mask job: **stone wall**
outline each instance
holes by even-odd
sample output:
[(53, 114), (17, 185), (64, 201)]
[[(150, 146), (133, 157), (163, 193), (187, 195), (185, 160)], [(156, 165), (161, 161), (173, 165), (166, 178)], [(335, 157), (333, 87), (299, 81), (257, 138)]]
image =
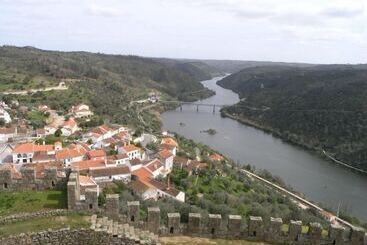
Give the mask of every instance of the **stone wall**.
[(197, 213), (190, 213), (188, 223), (181, 223), (180, 217), (180, 213), (169, 213), (167, 218), (168, 224), (164, 226), (161, 222), (161, 216), (159, 208), (154, 207), (147, 210), (147, 220), (140, 220), (140, 203), (136, 201), (131, 202), (127, 202), (127, 214), (121, 214), (119, 200), (118, 196), (109, 194), (106, 198), (106, 209), (102, 209), (98, 208), (98, 200), (95, 192), (89, 193), (84, 201), (80, 201), (80, 193), (78, 189), (78, 173), (71, 173), (68, 185), (68, 205), (69, 209), (104, 213), (115, 220), (123, 221), (138, 228), (147, 230), (163, 236), (171, 236), (184, 235), (213, 238), (236, 239), (244, 239), (258, 241), (266, 241), (271, 243), (288, 244), (293, 244), (320, 245), (324, 244), (347, 245), (365, 245), (366, 239), (365, 231), (357, 228), (349, 229), (333, 226), (326, 228), (328, 235), (324, 237), (322, 231), (326, 229), (317, 223), (306, 224), (309, 228), (306, 234), (302, 233), (303, 221), (290, 221), (287, 232), (282, 231), (283, 222), (281, 218), (272, 218), (268, 221), (263, 220), (262, 217), (251, 217), (244, 223), (242, 217), (237, 215), (230, 215), (224, 218), (217, 214), (211, 214), (207, 217), (203, 217)]
[(62, 230), (41, 232), (37, 233), (23, 234), (0, 239), (0, 244), (15, 245), (39, 245), (44, 244), (75, 245), (79, 244), (98, 245), (102, 244), (121, 245), (135, 245), (137, 241), (124, 237), (116, 237), (106, 232), (97, 232), (91, 229), (77, 229), (79, 230), (60, 229)]
[(66, 177), (59, 177), (57, 173), (57, 169), (53, 168), (45, 169), (42, 174), (42, 178), (37, 178), (35, 169), (29, 168), (21, 168), (21, 178), (17, 178), (16, 176), (12, 176), (12, 173), (10, 169), (0, 169), (0, 191), (16, 191), (37, 190), (56, 189), (60, 189), (64, 187), (66, 183)]
[[(127, 203), (128, 209), (128, 213), (124, 215), (123, 214), (115, 215), (112, 219), (119, 220), (123, 220), (134, 226), (153, 232), (161, 236), (172, 236), (183, 235), (210, 238), (237, 239), (243, 239), (257, 241), (264, 241), (272, 243), (284, 244), (307, 245), (339, 244), (348, 245), (364, 245), (367, 241), (364, 230), (356, 229), (345, 229), (341, 227), (333, 225), (327, 228), (323, 228), (319, 223), (304, 224), (300, 221), (291, 221), (288, 225), (288, 231), (282, 231), (283, 223), (282, 218), (271, 218), (268, 222), (259, 217), (250, 217), (245, 223), (241, 216), (235, 215), (230, 215), (227, 219), (223, 219), (221, 215), (217, 214), (209, 214), (208, 217), (204, 217), (200, 214), (196, 213), (189, 213), (188, 223), (182, 223), (180, 213), (167, 213), (167, 223), (163, 224), (159, 207), (150, 207), (147, 211), (147, 220), (141, 220), (139, 213), (140, 205), (138, 201)], [(118, 212), (118, 206), (114, 205), (108, 205), (108, 213), (114, 213)], [(108, 196), (106, 202), (111, 202), (115, 203), (117, 196)], [(302, 233), (302, 225), (308, 226), (308, 233)], [(322, 230), (327, 230), (328, 235), (323, 235)]]
[(71, 212), (65, 209), (56, 209), (58, 210), (43, 211), (31, 213), (20, 213), (8, 216), (0, 217), (0, 225), (11, 224), (9, 223), (25, 221), (30, 219), (41, 218), (57, 216), (62, 216), (66, 215)]

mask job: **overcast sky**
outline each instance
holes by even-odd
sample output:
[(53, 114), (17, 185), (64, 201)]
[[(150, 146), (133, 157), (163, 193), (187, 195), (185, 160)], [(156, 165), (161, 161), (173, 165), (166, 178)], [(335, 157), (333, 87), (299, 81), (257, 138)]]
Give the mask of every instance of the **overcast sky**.
[(33, 46), (44, 49), (71, 51), (79, 50), (108, 53), (161, 57), (257, 60), (309, 62), (313, 63), (367, 63), (367, 0), (0, 0), (0, 45)]

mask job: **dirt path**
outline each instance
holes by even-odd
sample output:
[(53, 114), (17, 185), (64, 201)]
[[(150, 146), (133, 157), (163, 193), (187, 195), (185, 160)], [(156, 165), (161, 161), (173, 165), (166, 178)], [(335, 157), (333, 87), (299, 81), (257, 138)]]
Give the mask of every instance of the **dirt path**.
[(1, 93), (7, 95), (27, 95), (29, 93), (43, 92), (52, 91), (58, 91), (67, 90), (68, 88), (67, 86), (62, 83), (61, 82), (58, 86), (42, 88), (43, 89), (33, 89), (18, 91), (10, 91), (0, 92)]

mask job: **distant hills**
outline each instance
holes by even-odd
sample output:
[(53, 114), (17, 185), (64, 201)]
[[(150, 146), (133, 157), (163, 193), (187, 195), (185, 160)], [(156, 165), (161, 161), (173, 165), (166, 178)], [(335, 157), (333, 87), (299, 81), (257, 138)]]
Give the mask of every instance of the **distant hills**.
[(303, 67), (281, 66), (249, 67), (229, 76), (219, 82), (220, 85), (239, 93), (242, 101), (238, 104), (223, 111), (235, 116), (245, 122), (270, 131), (284, 139), (303, 146), (320, 152), (324, 149), (338, 159), (359, 168), (367, 170), (367, 65), (320, 65)]

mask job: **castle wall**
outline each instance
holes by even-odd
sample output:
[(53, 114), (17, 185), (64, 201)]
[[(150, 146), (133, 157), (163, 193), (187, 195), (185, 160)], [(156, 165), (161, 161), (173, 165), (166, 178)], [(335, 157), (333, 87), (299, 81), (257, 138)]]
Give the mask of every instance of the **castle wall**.
[(18, 191), (16, 192), (34, 190), (40, 191), (50, 189), (60, 189), (64, 186), (66, 182), (66, 178), (58, 177), (56, 168), (45, 169), (44, 173), (42, 178), (36, 178), (36, 173), (34, 169), (30, 168), (22, 168), (20, 172), (21, 172), (22, 177), (17, 179), (14, 175), (13, 177), (10, 169), (0, 169), (0, 191), (7, 191), (11, 192)]
[[(159, 208), (155, 207), (148, 208), (147, 213), (147, 220), (140, 220), (140, 203), (137, 201), (127, 202), (127, 213), (123, 215), (119, 213), (119, 199), (117, 195), (108, 195), (106, 200), (105, 214), (115, 219), (123, 220), (129, 224), (140, 229), (145, 229), (162, 236), (172, 236), (183, 235), (214, 238), (233, 239), (243, 239), (268, 242), (273, 243), (295, 245), (319, 245), (324, 244), (347, 245), (364, 245), (366, 240), (364, 231), (356, 229), (349, 230), (334, 226), (328, 228), (328, 236), (323, 236), (323, 227), (317, 223), (306, 224), (309, 228), (307, 233), (302, 233), (303, 221), (290, 221), (288, 231), (282, 231), (283, 221), (281, 218), (272, 218), (266, 223), (262, 217), (250, 217), (245, 223), (241, 216), (237, 215), (229, 215), (225, 223), (222, 216), (218, 214), (209, 214), (207, 218), (198, 213), (189, 213), (188, 222), (183, 224), (180, 219), (181, 215), (178, 213), (167, 213), (167, 224), (162, 224), (160, 217), (161, 214)], [(90, 194), (86, 194), (86, 198), (85, 202), (77, 201), (78, 191), (75, 185), (78, 178), (71, 173), (71, 182), (68, 183), (68, 195), (71, 195), (68, 201), (68, 206), (72, 209), (76, 210), (97, 212), (102, 210), (98, 210), (98, 200), (96, 192), (91, 191)], [(93, 209), (90, 206), (91, 202)]]

